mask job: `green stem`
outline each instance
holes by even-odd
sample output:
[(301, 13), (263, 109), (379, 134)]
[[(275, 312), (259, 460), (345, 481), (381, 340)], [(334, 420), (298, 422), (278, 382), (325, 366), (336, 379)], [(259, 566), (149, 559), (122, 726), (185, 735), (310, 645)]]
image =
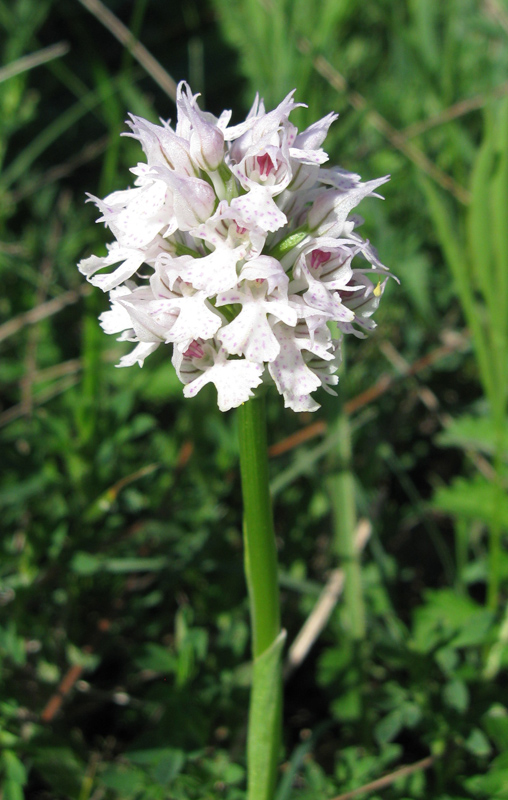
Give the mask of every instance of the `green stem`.
[(254, 660), (249, 721), (248, 748), (248, 800), (272, 800), (275, 786), (281, 736), (282, 678), (280, 666), (283, 643), (280, 626), (280, 618), (277, 559), (268, 476), (268, 462), (264, 397), (256, 397), (238, 408), (238, 428), (242, 490), (244, 509), (244, 525), (245, 569), (250, 605), (252, 632), (252, 648)]
[(268, 474), (268, 462), (264, 398), (256, 397), (241, 406), (238, 411), (241, 479), (244, 510), (245, 565), (252, 619), (253, 655), (256, 659), (273, 644), (280, 632), (280, 619), (277, 560)]

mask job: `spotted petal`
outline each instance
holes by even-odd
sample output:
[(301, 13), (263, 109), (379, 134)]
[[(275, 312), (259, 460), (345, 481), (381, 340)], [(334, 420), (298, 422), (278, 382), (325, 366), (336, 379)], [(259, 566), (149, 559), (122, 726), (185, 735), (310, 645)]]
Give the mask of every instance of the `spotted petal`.
[(222, 324), (223, 318), (206, 300), (203, 291), (195, 294), (160, 301), (179, 314), (166, 341), (176, 343), (183, 352), (192, 341), (198, 339), (206, 340), (212, 338)]
[(276, 231), (287, 223), (287, 217), (278, 207), (274, 201), (270, 190), (266, 187), (256, 185), (252, 185), (248, 193), (233, 199), (231, 203), (232, 207), (239, 212), (249, 227), (255, 224), (264, 231), (271, 232)]
[(111, 230), (121, 245), (127, 247), (143, 247), (149, 244), (160, 232), (173, 231), (176, 227), (171, 199), (166, 185), (161, 180), (155, 180), (152, 175), (151, 180), (141, 187), (113, 193), (103, 200), (89, 196), (95, 203), (102, 213), (97, 222), (104, 222)]
[(271, 294), (276, 289), (282, 289), (287, 298), (287, 288), (289, 281), (288, 277), (281, 264), (278, 260), (269, 256), (260, 256), (246, 262), (241, 270), (240, 276), (240, 280), (247, 280), (251, 281), (258, 280), (267, 280), (267, 294)]
[(190, 283), (195, 289), (205, 291), (207, 296), (211, 297), (219, 292), (228, 290), (235, 286), (238, 279), (236, 266), (239, 258), (237, 251), (227, 248), (221, 248), (207, 256), (196, 258), (186, 255), (174, 258), (166, 254), (162, 255), (157, 263), (158, 268), (166, 274), (171, 288), (179, 277), (184, 282)]
[(100, 324), (104, 331), (109, 334), (119, 333), (132, 328), (132, 320), (126, 308), (118, 301), (121, 297), (125, 297), (131, 295), (131, 289), (125, 286), (120, 286), (110, 292), (111, 309), (102, 313), (99, 317)]
[(219, 294), (216, 301), (217, 306), (229, 304), (242, 304), (242, 309), (236, 318), (218, 333), (218, 338), (230, 354), (245, 355), (249, 360), (271, 362), (277, 357), (279, 350), (279, 345), (267, 317), (270, 314), (290, 325), (296, 325), (297, 319), (296, 311), (284, 300), (280, 300), (273, 296), (266, 296), (267, 286), (252, 284), (247, 281), (242, 288)]
[(280, 349), (279, 355), (268, 366), (269, 371), (277, 387), (279, 393), (283, 395), (285, 407), (289, 407), (295, 411), (315, 411), (320, 405), (309, 395), (321, 385), (321, 381), (305, 362), (295, 334), (295, 330), (279, 322), (273, 329), (279, 343)]
[(206, 368), (202, 374), (186, 385), (184, 391), (184, 397), (193, 397), (208, 383), (213, 383), (217, 389), (219, 410), (226, 411), (240, 405), (253, 396), (253, 391), (262, 381), (263, 365), (245, 360), (228, 360), (226, 351), (222, 347), (219, 352), (213, 355), (214, 361), (213, 365)]
[[(91, 256), (80, 261), (78, 265), (80, 272), (86, 276), (92, 284), (99, 287), (104, 291), (108, 291), (119, 285), (134, 275), (145, 260), (145, 254), (142, 250), (122, 247), (116, 242), (110, 246), (107, 256), (103, 257)], [(121, 262), (117, 269), (109, 274), (90, 277), (103, 268), (117, 263)]]
[(244, 355), (250, 360), (260, 362), (271, 362), (277, 357), (280, 348), (277, 340), (273, 334), (272, 329), (267, 319), (265, 310), (255, 304), (251, 304), (244, 307), (241, 313), (228, 325), (219, 332), (218, 338), (230, 354)]

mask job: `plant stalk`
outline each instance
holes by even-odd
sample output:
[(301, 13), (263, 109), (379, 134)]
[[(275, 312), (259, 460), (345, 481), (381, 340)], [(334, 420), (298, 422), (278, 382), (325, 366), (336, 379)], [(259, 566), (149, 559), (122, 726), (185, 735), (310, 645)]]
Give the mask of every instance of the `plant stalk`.
[(277, 558), (268, 475), (268, 459), (264, 396), (254, 398), (238, 408), (238, 427), (243, 505), (243, 522), (245, 557), (245, 570), (249, 597), (252, 631), (253, 672), (250, 707), (247, 755), (248, 767), (248, 800), (273, 800), (281, 736), (282, 685), (281, 659), (284, 637), (281, 632), (278, 581)]

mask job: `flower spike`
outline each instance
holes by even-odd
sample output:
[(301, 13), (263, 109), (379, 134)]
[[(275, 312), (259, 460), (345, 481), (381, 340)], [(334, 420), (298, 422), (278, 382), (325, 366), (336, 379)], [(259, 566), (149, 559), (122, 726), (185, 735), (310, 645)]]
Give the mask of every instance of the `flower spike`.
[(283, 397), (285, 406), (297, 411), (313, 411), (320, 407), (313, 394), (322, 388), (333, 395), (340, 361), (340, 340), (333, 339), (327, 323), (334, 322), (341, 333), (362, 337), (376, 326), (371, 318), (381, 299), (389, 274), (371, 244), (355, 231), (361, 221), (352, 212), (365, 196), (379, 197), (376, 190), (388, 177), (362, 182), (360, 176), (337, 167), (324, 167), (329, 155), (321, 148), (336, 114), (330, 113), (300, 133), (288, 117), (297, 106), (291, 91), (274, 110), (267, 112), (258, 94), (244, 122), (230, 127), (230, 110), (217, 117), (201, 109), (187, 82), (180, 82), (177, 92), (177, 121), (174, 130), (166, 120), (157, 125), (131, 114), (126, 135), (139, 140), (146, 159), (132, 168), (134, 185), (100, 199), (91, 197), (114, 238), (105, 256), (90, 256), (79, 263), (79, 269), (91, 283), (110, 294), (111, 308), (99, 316), (104, 332), (136, 344), (132, 352), (122, 357), (118, 366), (143, 365), (145, 358), (163, 344), (172, 346), (172, 361), (187, 397), (194, 397), (208, 382), (215, 385), (220, 410), (225, 411), (245, 403), (262, 383), (272, 383)]

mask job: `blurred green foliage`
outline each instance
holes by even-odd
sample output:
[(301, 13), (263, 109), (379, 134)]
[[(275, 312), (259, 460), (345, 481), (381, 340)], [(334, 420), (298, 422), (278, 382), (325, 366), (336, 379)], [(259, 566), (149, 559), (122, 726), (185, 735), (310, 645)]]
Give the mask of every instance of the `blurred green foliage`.
[[(176, 80), (186, 77), (211, 110), (245, 111), (258, 90), (272, 106), (296, 85), (300, 127), (333, 110), (341, 112), (326, 144), (331, 160), (370, 179), (391, 172), (385, 200), (362, 204), (366, 232), (402, 285), (390, 285), (378, 314), (379, 333), (348, 350), (339, 399), (326, 398), (315, 417), (284, 412), (278, 397), (269, 397), (269, 437), (274, 443), (321, 420), (320, 442), (306, 441), (272, 459), (276, 525), (280, 553), (283, 617), (290, 643), (311, 611), (340, 550), (328, 489), (337, 484), (354, 495), (352, 517), (368, 517), (373, 528), (360, 571), (365, 635), (357, 638), (351, 628), (351, 599), (340, 603), (307, 659), (286, 684), (285, 753), (276, 800), (333, 798), (430, 755), (432, 764), (400, 775), (368, 797), (389, 800), (507, 798), (508, 650), (506, 528), (506, 286), (506, 101), (497, 96), (508, 79), (508, 7), (504, 0), (290, 2), (286, 0), (198, 0), (171, 6), (157, 0), (108, 0), (107, 6), (134, 32)], [(114, 370), (123, 347), (102, 334), (96, 320), (104, 298), (86, 290), (74, 263), (102, 247), (107, 237), (84, 202), (86, 191), (99, 195), (128, 185), (139, 146), (119, 137), (128, 111), (151, 118), (175, 116), (173, 103), (108, 31), (76, 1), (0, 0), (0, 315), (1, 449), (0, 682), (0, 783), (3, 800), (243, 799), (246, 706), (250, 678), (248, 616), (242, 567), (241, 508), (234, 415), (219, 415), (212, 389), (185, 403), (165, 352), (154, 353), (143, 369)], [(67, 54), (7, 76), (3, 68), (62, 40), (69, 45)], [(440, 349), (445, 342), (447, 353), (412, 375), (406, 366)], [(354, 398), (390, 377), (390, 387), (364, 406)], [(485, 603), (494, 570), (496, 602)], [(347, 424), (353, 450), (344, 447), (343, 424)]]

